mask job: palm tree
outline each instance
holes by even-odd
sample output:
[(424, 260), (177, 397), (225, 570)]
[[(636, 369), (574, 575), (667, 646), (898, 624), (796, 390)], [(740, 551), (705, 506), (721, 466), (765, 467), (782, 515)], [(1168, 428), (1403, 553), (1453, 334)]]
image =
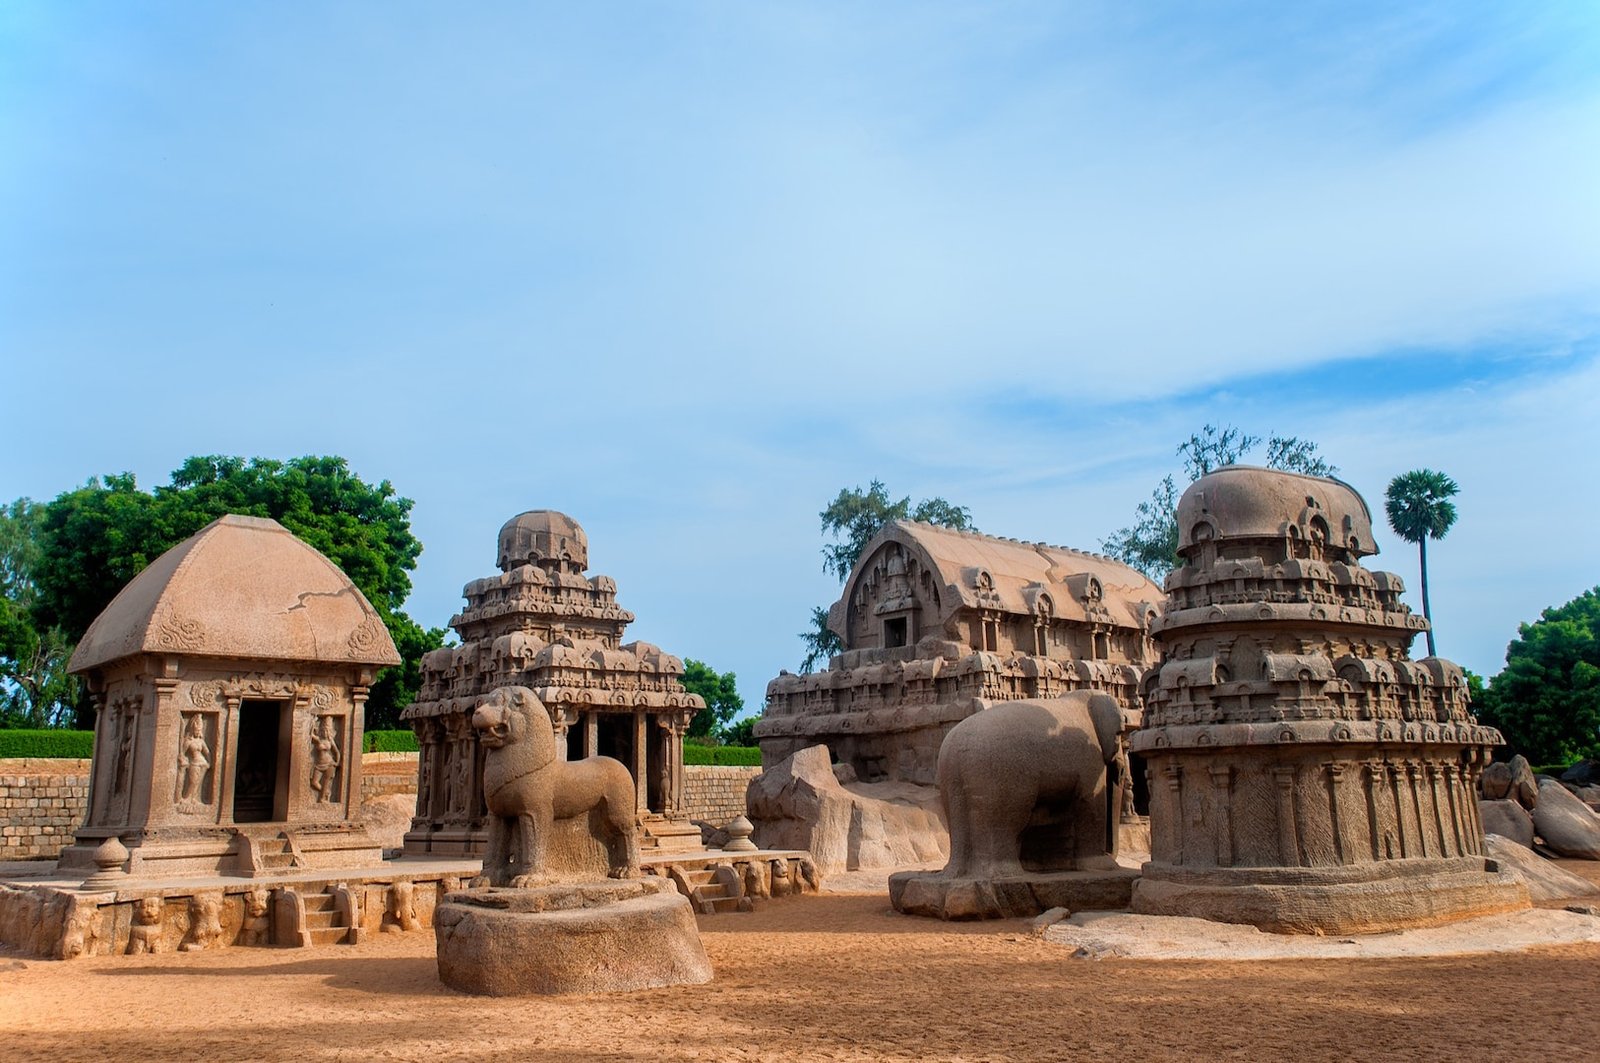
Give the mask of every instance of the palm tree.
[(1389, 483), (1386, 493), (1386, 512), (1391, 528), (1406, 541), (1419, 545), (1423, 613), (1428, 622), (1427, 641), (1429, 657), (1436, 655), (1429, 600), (1426, 546), (1427, 539), (1442, 539), (1455, 522), (1457, 515), (1456, 507), (1449, 499), (1458, 493), (1458, 484), (1446, 474), (1428, 469), (1419, 469), (1399, 475)]

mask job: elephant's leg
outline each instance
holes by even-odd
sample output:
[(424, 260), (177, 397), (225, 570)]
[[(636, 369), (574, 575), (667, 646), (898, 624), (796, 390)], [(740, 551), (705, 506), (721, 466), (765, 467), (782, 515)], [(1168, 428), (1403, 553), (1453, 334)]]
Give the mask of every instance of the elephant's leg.
[(1015, 876), (1023, 873), (1020, 857), (1021, 833), (1031, 817), (1037, 797), (1031, 788), (1024, 792), (990, 796), (982, 800), (968, 800), (972, 810), (972, 833), (971, 846), (973, 873), (992, 877)]
[(973, 861), (972, 841), (973, 833), (969, 799), (963, 787), (941, 778), (939, 782), (949, 834), (950, 849), (947, 864), (942, 874), (948, 877), (964, 877), (969, 874)]

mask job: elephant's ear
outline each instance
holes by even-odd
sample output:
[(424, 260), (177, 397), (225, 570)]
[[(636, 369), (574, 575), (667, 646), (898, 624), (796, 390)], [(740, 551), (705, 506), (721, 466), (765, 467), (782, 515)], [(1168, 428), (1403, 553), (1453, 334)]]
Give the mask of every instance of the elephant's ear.
[(1120, 748), (1120, 736), (1124, 723), (1124, 717), (1121, 707), (1114, 697), (1103, 693), (1095, 693), (1090, 696), (1088, 708), (1102, 751), (1104, 761), (1111, 764), (1116, 758)]

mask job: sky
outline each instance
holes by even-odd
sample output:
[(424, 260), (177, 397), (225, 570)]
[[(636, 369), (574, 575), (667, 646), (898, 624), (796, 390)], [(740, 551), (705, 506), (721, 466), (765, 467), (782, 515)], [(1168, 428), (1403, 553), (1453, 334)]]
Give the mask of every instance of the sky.
[[(496, 530), (527, 508), (566, 511), (588, 531), (592, 571), (615, 577), (635, 636), (734, 673), (751, 711), (780, 669), (797, 669), (810, 610), (840, 590), (822, 569), (819, 512), (840, 489), (882, 480), (896, 496), (949, 498), (986, 532), (1095, 550), (1179, 463), (1174, 448), (1206, 422), (1313, 439), (1379, 515), (1388, 479), (1416, 467), (1440, 468), (1460, 482), (1458, 525), (1428, 552), (1439, 653), (1489, 676), (1519, 624), (1599, 583), (1600, 453), (1600, 9), (1592, 4), (1006, 4), (60, 3), (10, 0), (0, 12), (0, 498), (48, 499), (95, 476), (130, 470), (149, 489), (193, 454), (335, 455), (414, 501), (413, 529), (425, 545), (407, 609), (427, 626), (447, 623), (468, 581), (494, 572)], [(1417, 584), (1416, 551), (1380, 526), (1378, 566)]]

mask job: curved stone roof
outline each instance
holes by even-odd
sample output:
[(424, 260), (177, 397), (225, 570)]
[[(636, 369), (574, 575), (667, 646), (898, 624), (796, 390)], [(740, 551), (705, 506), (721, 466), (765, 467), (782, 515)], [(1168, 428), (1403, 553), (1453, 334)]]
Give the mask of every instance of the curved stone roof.
[(1019, 613), (1047, 612), (1063, 620), (1107, 619), (1116, 625), (1142, 629), (1163, 600), (1163, 589), (1136, 570), (1111, 558), (1064, 547), (1001, 538), (904, 520), (888, 524), (863, 550), (839, 600), (830, 613), (830, 626), (847, 641), (845, 606), (856, 592), (857, 583), (870, 572), (875, 556), (886, 543), (897, 542), (914, 551), (937, 576), (940, 583), (940, 620), (946, 623), (959, 608), (972, 607)]
[(1368, 506), (1356, 490), (1340, 480), (1252, 466), (1232, 465), (1218, 469), (1197, 480), (1183, 493), (1177, 508), (1180, 553), (1196, 545), (1195, 528), (1208, 524), (1216, 539), (1309, 537), (1316, 517), (1325, 523), (1330, 543), (1358, 557), (1377, 553)]
[(497, 564), (504, 573), (522, 565), (545, 565), (559, 567), (564, 561), (570, 571), (581, 572), (588, 568), (586, 535), (580, 525), (569, 516), (554, 510), (531, 510), (518, 515), (505, 523), (499, 531)]
[(68, 669), (76, 674), (139, 653), (150, 653), (370, 665), (397, 665), (401, 660), (379, 615), (346, 575), (327, 558), (272, 519), (227, 514), (164, 553), (126, 585), (87, 630), (72, 658)]

